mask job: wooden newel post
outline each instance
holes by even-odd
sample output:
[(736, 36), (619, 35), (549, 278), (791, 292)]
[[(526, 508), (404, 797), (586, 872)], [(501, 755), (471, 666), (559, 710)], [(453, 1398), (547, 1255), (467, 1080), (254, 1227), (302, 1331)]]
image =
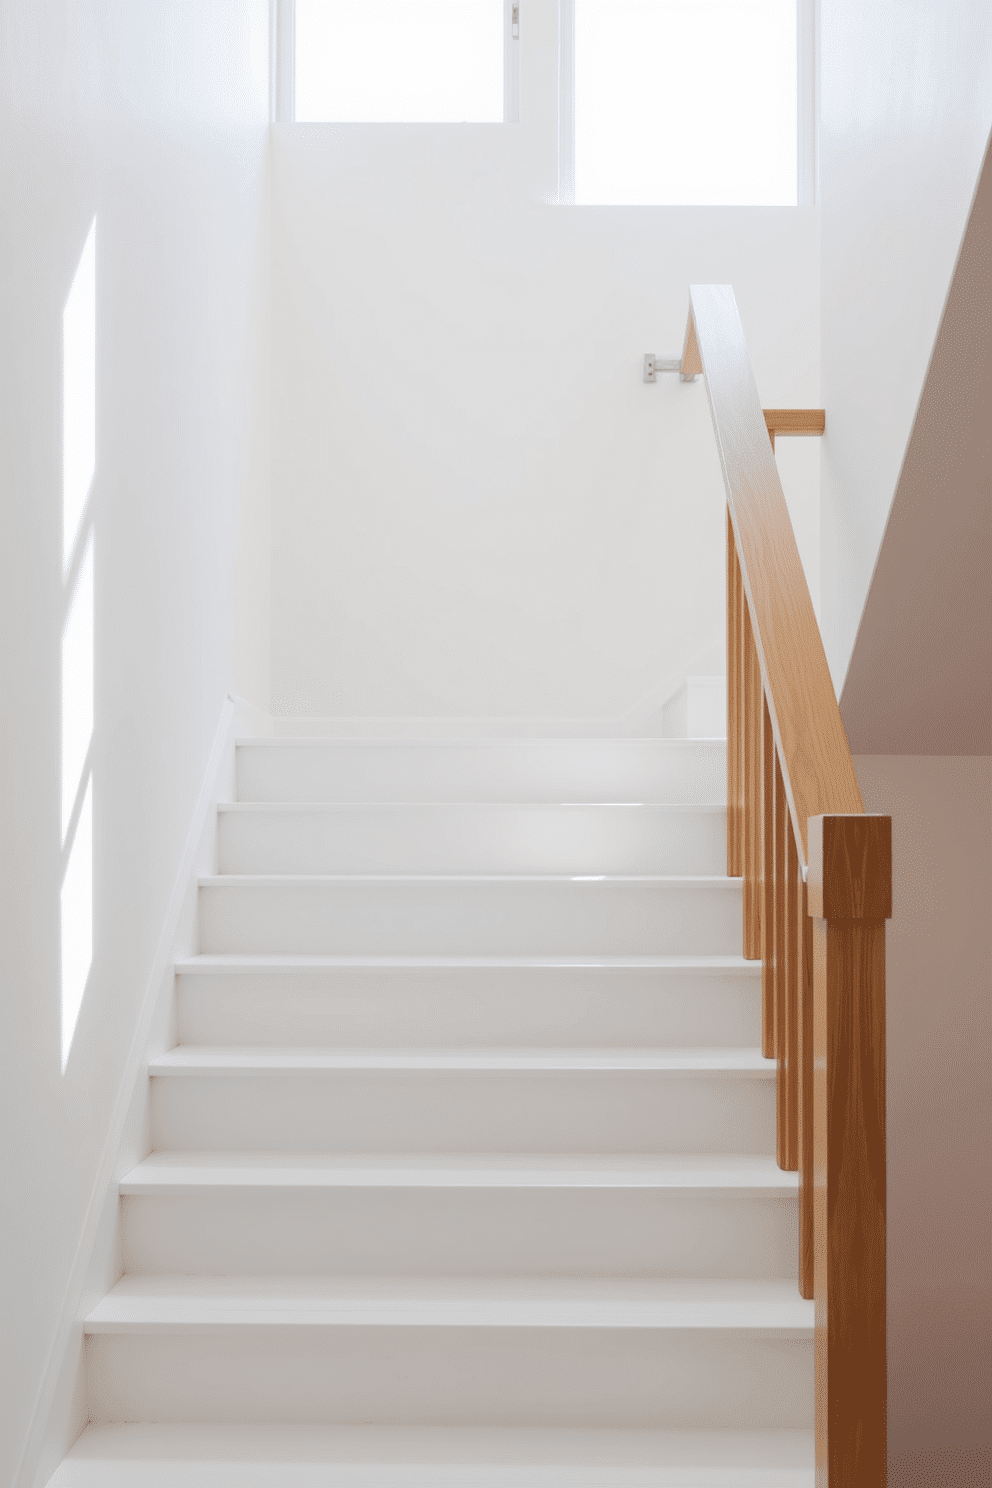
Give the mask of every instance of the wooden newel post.
[(886, 1138), (885, 1057), (885, 920), (891, 916), (891, 817), (840, 815), (808, 818), (808, 905), (813, 924), (813, 991), (814, 1261), (817, 1488), (884, 1488), (886, 1481)]

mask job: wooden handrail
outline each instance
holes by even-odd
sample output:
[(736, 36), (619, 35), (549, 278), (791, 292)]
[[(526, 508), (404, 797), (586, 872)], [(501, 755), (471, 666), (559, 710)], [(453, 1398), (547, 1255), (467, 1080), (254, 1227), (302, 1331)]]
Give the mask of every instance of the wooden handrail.
[(773, 453), (775, 433), (822, 434), (823, 410), (761, 410), (732, 287), (692, 286), (682, 370), (705, 377), (727, 496), (728, 782), (727, 872), (743, 878), (743, 952), (762, 963), (762, 1048), (777, 1063), (776, 1154), (780, 1167), (799, 1171), (799, 1287), (815, 1304), (817, 1484), (822, 1488), (882, 1488), (886, 1480), (885, 1087), (885, 921), (891, 913), (891, 819), (866, 815)]
[(775, 448), (776, 435), (789, 436), (822, 436), (825, 432), (825, 409), (764, 409), (764, 420), (772, 448)]
[(764, 409), (764, 419), (767, 430), (773, 435), (778, 434), (792, 436), (822, 436), (825, 432), (825, 409)]
[(781, 758), (786, 795), (803, 868), (808, 866), (807, 819), (826, 813), (862, 813), (864, 808), (818, 627), (754, 381), (734, 294), (730, 285), (691, 286), (690, 341), (704, 373), (742, 575), (776, 747)]

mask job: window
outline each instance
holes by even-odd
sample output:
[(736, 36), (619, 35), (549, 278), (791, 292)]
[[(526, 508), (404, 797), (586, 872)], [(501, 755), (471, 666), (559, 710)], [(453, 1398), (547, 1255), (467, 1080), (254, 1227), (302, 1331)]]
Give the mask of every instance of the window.
[[(295, 0), (295, 6), (283, 0), (278, 49), (293, 55), (292, 110), (281, 105), (278, 116), (302, 122), (501, 122), (517, 118), (517, 6), (504, 0)], [(291, 24), (295, 34), (291, 42), (286, 33)]]
[(685, 205), (795, 205), (805, 197), (805, 141), (800, 139), (802, 59), (806, 53), (805, 0), (562, 0), (562, 197), (580, 204)]

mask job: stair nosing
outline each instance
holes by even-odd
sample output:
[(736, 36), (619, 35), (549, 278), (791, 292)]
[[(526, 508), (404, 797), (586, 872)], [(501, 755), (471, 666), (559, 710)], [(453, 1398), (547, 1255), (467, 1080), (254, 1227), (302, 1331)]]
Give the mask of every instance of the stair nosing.
[(726, 737), (717, 736), (689, 739), (646, 736), (572, 735), (499, 736), (483, 737), (464, 735), (445, 737), (406, 738), (392, 735), (359, 737), (343, 737), (322, 735), (236, 736), (235, 748), (321, 747), (326, 748), (370, 748), (423, 749), (443, 747), (498, 748), (508, 747), (519, 748), (552, 746), (611, 747), (633, 745), (646, 748), (683, 749), (705, 747), (726, 749)]
[[(325, 1073), (524, 1074), (550, 1075), (561, 1074), (649, 1074), (770, 1079), (776, 1078), (776, 1061), (764, 1057), (753, 1046), (725, 1046), (641, 1049), (621, 1055), (619, 1050), (557, 1046), (494, 1050), (476, 1047), (402, 1048), (356, 1047), (342, 1050), (325, 1046), (217, 1045), (179, 1045), (148, 1060), (151, 1077), (194, 1077), (198, 1075), (242, 1077)], [(719, 1048), (725, 1057), (716, 1057)]]
[(527, 1156), (519, 1154), (318, 1154), (222, 1151), (192, 1154), (180, 1151), (152, 1153), (119, 1181), (121, 1197), (161, 1197), (230, 1192), (335, 1191), (340, 1189), (566, 1191), (695, 1193), (792, 1200), (798, 1197), (798, 1174), (780, 1169), (772, 1158), (761, 1156), (716, 1155), (708, 1164), (705, 1155), (679, 1155), (679, 1161), (660, 1153), (638, 1162), (629, 1158), (591, 1155), (582, 1163), (580, 1154)]
[(813, 1334), (813, 1304), (801, 1298), (793, 1279), (776, 1282), (730, 1281), (670, 1283), (567, 1281), (551, 1285), (544, 1279), (469, 1278), (453, 1284), (446, 1279), (370, 1278), (286, 1278), (166, 1276), (124, 1277), (92, 1310), (82, 1323), (86, 1334), (219, 1332), (242, 1328), (331, 1330), (342, 1327), (504, 1331), (582, 1329), (609, 1331), (693, 1332), (805, 1337)]
[(628, 875), (606, 874), (490, 874), (480, 873), (436, 874), (215, 874), (199, 876), (198, 887), (295, 887), (345, 884), (366, 885), (403, 885), (562, 884), (591, 883), (615, 886), (641, 885), (722, 889), (741, 889), (742, 879), (722, 875)]
[(287, 972), (347, 969), (366, 970), (546, 970), (569, 971), (603, 970), (612, 971), (677, 972), (703, 975), (733, 973), (760, 980), (762, 963), (739, 956), (654, 956), (632, 957), (608, 956), (481, 956), (461, 955), (445, 956), (403, 955), (395, 956), (269, 953), (208, 952), (175, 960), (174, 969), (177, 975), (223, 974), (254, 970)]
[(727, 814), (726, 802), (664, 802), (642, 801), (625, 798), (584, 801), (567, 799), (540, 801), (516, 800), (497, 800), (481, 798), (477, 800), (434, 800), (412, 801), (369, 800), (365, 801), (279, 800), (217, 802), (218, 813), (322, 812), (380, 810), (405, 811), (460, 810), (464, 809), (501, 811), (518, 810), (553, 812), (563, 810), (655, 810), (680, 815), (705, 814)]

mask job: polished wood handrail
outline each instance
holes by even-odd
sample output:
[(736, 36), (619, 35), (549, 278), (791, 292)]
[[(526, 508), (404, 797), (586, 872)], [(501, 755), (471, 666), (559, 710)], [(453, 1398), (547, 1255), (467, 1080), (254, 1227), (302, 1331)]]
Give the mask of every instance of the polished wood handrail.
[(822, 436), (825, 432), (825, 409), (764, 409), (764, 418), (771, 445), (774, 450), (776, 435), (791, 436)]
[(793, 436), (822, 436), (825, 432), (825, 409), (764, 409), (765, 426), (772, 433)]
[(777, 1065), (776, 1154), (780, 1167), (799, 1170), (798, 1276), (801, 1294), (815, 1301), (817, 1483), (822, 1488), (882, 1488), (886, 1480), (885, 1092), (885, 921), (891, 913), (891, 819), (866, 815), (773, 453), (775, 433), (814, 435), (825, 432), (824, 410), (761, 410), (732, 288), (693, 285), (681, 370), (705, 377), (727, 496), (728, 793), (727, 874), (743, 877), (743, 956), (762, 961), (762, 1048)]
[(862, 813), (864, 808), (809, 591), (767, 433), (733, 291), (729, 285), (691, 286), (690, 334), (686, 338), (687, 352), (694, 349), (705, 377), (741, 571), (776, 748), (781, 759), (787, 800), (803, 867), (808, 866), (807, 819), (826, 813)]

